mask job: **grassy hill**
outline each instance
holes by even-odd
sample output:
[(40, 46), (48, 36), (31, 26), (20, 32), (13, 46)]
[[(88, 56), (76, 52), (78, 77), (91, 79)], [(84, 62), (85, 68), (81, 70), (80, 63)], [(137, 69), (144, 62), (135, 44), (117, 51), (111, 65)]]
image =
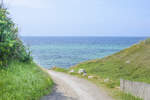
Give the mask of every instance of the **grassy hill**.
[[(70, 74), (83, 78), (88, 79), (88, 80), (93, 82), (97, 85), (107, 90), (109, 94), (115, 98), (117, 100), (142, 100), (142, 99), (135, 97), (130, 94), (127, 94), (123, 92), (118, 88), (120, 84), (120, 80), (121, 78), (123, 79), (135, 81), (150, 83), (150, 39), (148, 39), (146, 40), (141, 42), (132, 46), (112, 55), (105, 57), (101, 59), (98, 59), (87, 61), (84, 62), (71, 67), (72, 68), (66, 69), (56, 67), (52, 70), (68, 73), (70, 71), (68, 70), (74, 69), (75, 72)], [(86, 78), (88, 77), (87, 76), (83, 76), (78, 74), (77, 73), (79, 69), (85, 69), (87, 73), (87, 75), (92, 75), (95, 77), (91, 79)], [(109, 79), (108, 83), (104, 81), (105, 79)]]
[[(123, 92), (118, 88), (120, 84), (120, 80), (121, 78), (123, 79), (135, 81), (150, 83), (150, 39), (148, 39), (146, 40), (141, 42), (121, 51), (112, 55), (105, 57), (101, 59), (98, 59), (87, 61), (84, 62), (71, 67), (72, 68), (67, 69), (59, 68), (57, 67), (52, 70), (59, 71), (68, 73), (70, 71), (68, 70), (74, 69), (75, 71), (76, 72), (70, 74), (75, 75), (76, 75), (79, 77), (81, 77), (93, 82), (97, 85), (104, 88), (106, 90), (107, 90), (110, 95), (116, 99), (114, 100), (142, 100), (142, 99), (135, 97), (130, 94), (127, 94)], [(82, 76), (78, 74), (77, 73), (79, 69), (85, 69), (87, 73), (87, 75), (92, 75), (95, 77), (92, 79), (88, 79), (87, 76)], [(109, 81), (108, 82), (104, 82), (105, 79), (109, 79)]]
[(84, 62), (72, 67), (71, 69), (75, 69), (76, 71), (81, 68), (85, 69), (87, 72), (88, 73), (99, 76), (103, 78), (109, 78), (116, 81), (119, 86), (119, 82), (120, 78), (126, 79), (130, 80), (143, 82), (150, 83), (150, 39), (148, 39), (146, 40), (141, 42), (119, 52), (110, 56), (100, 59), (93, 60)]

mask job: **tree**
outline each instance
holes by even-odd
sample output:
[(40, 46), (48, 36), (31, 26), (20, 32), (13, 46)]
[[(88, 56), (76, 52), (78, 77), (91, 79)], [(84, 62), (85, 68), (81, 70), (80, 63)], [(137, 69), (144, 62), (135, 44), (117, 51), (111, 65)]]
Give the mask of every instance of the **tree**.
[(3, 0), (1, 3), (0, 10), (0, 66), (7, 66), (10, 61), (12, 60), (16, 60), (25, 62), (27, 61), (31, 61), (32, 57), (31, 59), (29, 48), (28, 50), (23, 44), (21, 40), (19, 39), (18, 34), (18, 29), (14, 22), (8, 17), (9, 15), (9, 13), (6, 8), (4, 8), (3, 4)]

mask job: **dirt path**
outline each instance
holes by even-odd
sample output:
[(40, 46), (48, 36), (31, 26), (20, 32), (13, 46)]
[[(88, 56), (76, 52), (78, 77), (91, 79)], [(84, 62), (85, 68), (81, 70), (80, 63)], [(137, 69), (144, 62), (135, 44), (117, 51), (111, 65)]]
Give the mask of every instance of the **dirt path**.
[(95, 85), (86, 80), (78, 78), (73, 76), (58, 72), (55, 72), (50, 70), (48, 71), (51, 76), (56, 84), (55, 89), (54, 87), (54, 92), (50, 95), (49, 96), (45, 96), (42, 100), (114, 100), (106, 94), (106, 93), (101, 90)]

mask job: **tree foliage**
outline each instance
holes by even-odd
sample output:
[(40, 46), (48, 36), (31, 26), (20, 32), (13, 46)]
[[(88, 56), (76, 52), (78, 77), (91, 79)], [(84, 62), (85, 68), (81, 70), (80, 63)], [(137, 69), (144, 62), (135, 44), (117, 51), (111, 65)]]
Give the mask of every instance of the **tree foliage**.
[(0, 6), (0, 66), (7, 66), (10, 60), (18, 60), (24, 62), (30, 61), (32, 59), (30, 55), (30, 51), (24, 46), (22, 42), (19, 38), (17, 32), (18, 34), (18, 29), (14, 22), (12, 20), (9, 16), (9, 11), (8, 13), (7, 9), (1, 7), (3, 6)]

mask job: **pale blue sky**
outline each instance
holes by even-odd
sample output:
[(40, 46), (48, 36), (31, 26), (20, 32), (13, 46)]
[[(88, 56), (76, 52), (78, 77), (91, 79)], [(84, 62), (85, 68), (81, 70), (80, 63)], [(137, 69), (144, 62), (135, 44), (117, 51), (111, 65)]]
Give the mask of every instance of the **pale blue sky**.
[(11, 15), (15, 22), (18, 24), (21, 36), (22, 35), (30, 35), (34, 36), (34, 35), (38, 36), (41, 35), (46, 36), (44, 35), (55, 36), (62, 36), (66, 35), (71, 36), (150, 36), (150, 0), (7, 0), (7, 5), (11, 13)]

